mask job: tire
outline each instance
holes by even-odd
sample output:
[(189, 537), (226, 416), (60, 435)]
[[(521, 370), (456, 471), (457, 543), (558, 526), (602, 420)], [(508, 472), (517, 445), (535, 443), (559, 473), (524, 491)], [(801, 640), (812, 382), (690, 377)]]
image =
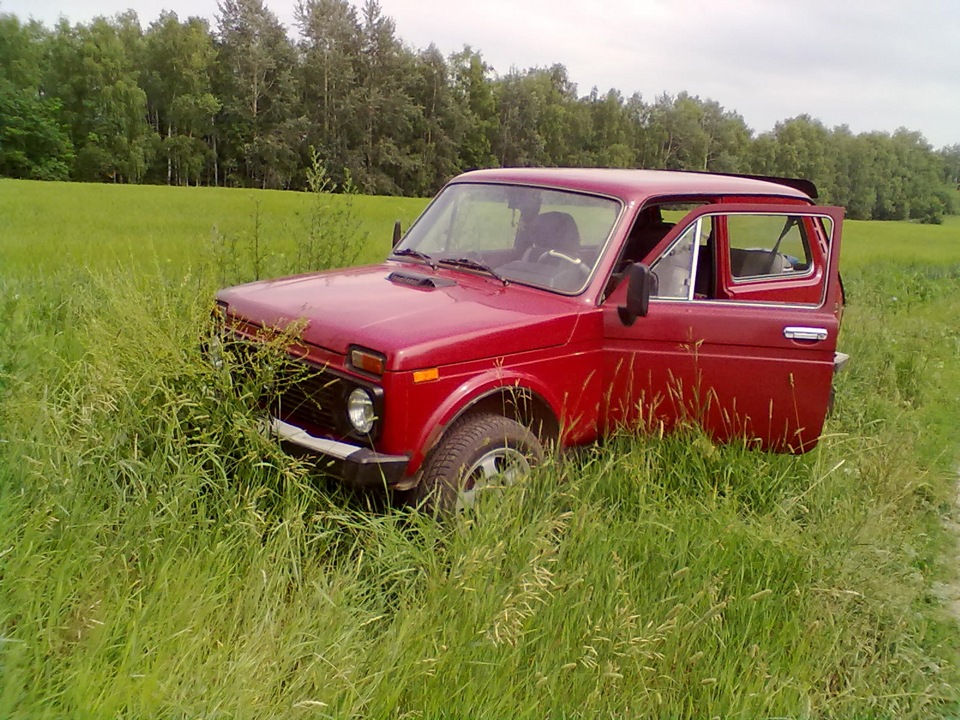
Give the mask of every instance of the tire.
[(472, 506), (476, 499), (476, 493), (487, 487), (491, 488), (514, 482), (517, 476), (525, 473), (543, 460), (544, 452), (541, 443), (532, 431), (514, 420), (494, 414), (472, 414), (457, 420), (449, 429), (425, 463), (421, 481), (417, 489), (417, 501), (424, 509), (443, 514), (449, 514)]

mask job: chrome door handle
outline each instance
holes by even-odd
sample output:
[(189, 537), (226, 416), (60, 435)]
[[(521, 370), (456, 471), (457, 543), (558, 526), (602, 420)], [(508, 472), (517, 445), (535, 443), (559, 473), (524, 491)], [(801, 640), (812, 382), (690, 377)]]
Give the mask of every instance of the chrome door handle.
[(794, 340), (821, 341), (827, 339), (828, 335), (828, 331), (824, 328), (800, 326), (789, 326), (784, 328), (783, 333), (785, 338)]

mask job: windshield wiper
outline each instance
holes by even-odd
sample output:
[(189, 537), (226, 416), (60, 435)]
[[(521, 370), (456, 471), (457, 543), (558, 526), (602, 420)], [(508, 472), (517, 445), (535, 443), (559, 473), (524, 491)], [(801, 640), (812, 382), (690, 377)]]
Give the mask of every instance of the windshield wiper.
[(423, 261), (433, 269), (435, 270), (439, 267), (430, 255), (408, 248), (392, 251), (391, 256), (412, 257)]
[(460, 258), (443, 258), (438, 261), (440, 265), (447, 265), (482, 271), (489, 274), (499, 281), (505, 286), (509, 285), (509, 281), (501, 275), (489, 265), (478, 260), (470, 258), (462, 257)]

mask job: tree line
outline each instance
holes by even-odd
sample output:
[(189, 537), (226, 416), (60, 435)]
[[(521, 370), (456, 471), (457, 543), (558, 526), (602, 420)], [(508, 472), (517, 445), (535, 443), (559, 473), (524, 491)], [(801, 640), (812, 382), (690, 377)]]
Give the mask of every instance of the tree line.
[(133, 11), (73, 26), (63, 18), (53, 28), (0, 13), (0, 177), (302, 189), (308, 186), (308, 168), (320, 161), (332, 188), (378, 194), (431, 195), (450, 177), (466, 169), (490, 166), (593, 166), (686, 169), (807, 177), (818, 184), (823, 201), (845, 205), (851, 218), (939, 220), (956, 210), (960, 168), (960, 143), (936, 151), (918, 131), (853, 133), (845, 126), (829, 128), (807, 115), (781, 121), (771, 131), (755, 135), (738, 113), (690, 94), (662, 95), (651, 102), (613, 90), (579, 95), (563, 64), (496, 74), (470, 46), (445, 58), (435, 46), (414, 51), (397, 37), (393, 20), (384, 15), (377, 0), (365, 0), (359, 8), (347, 0), (301, 0), (295, 17), (299, 37), (295, 40), (261, 0), (220, 0), (216, 28), (198, 17), (184, 20), (167, 11), (144, 30)]

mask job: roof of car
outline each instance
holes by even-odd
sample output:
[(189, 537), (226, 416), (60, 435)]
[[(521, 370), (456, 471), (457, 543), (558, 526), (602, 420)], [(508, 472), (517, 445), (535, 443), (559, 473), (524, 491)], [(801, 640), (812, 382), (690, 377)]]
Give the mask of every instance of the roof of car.
[(817, 194), (812, 182), (797, 179), (775, 178), (766, 179), (753, 176), (714, 174), (697, 172), (639, 169), (577, 168), (495, 168), (472, 171), (456, 177), (453, 182), (504, 182), (537, 185), (604, 194), (637, 201), (656, 196), (693, 196), (710, 195), (763, 196), (800, 198), (808, 201)]

